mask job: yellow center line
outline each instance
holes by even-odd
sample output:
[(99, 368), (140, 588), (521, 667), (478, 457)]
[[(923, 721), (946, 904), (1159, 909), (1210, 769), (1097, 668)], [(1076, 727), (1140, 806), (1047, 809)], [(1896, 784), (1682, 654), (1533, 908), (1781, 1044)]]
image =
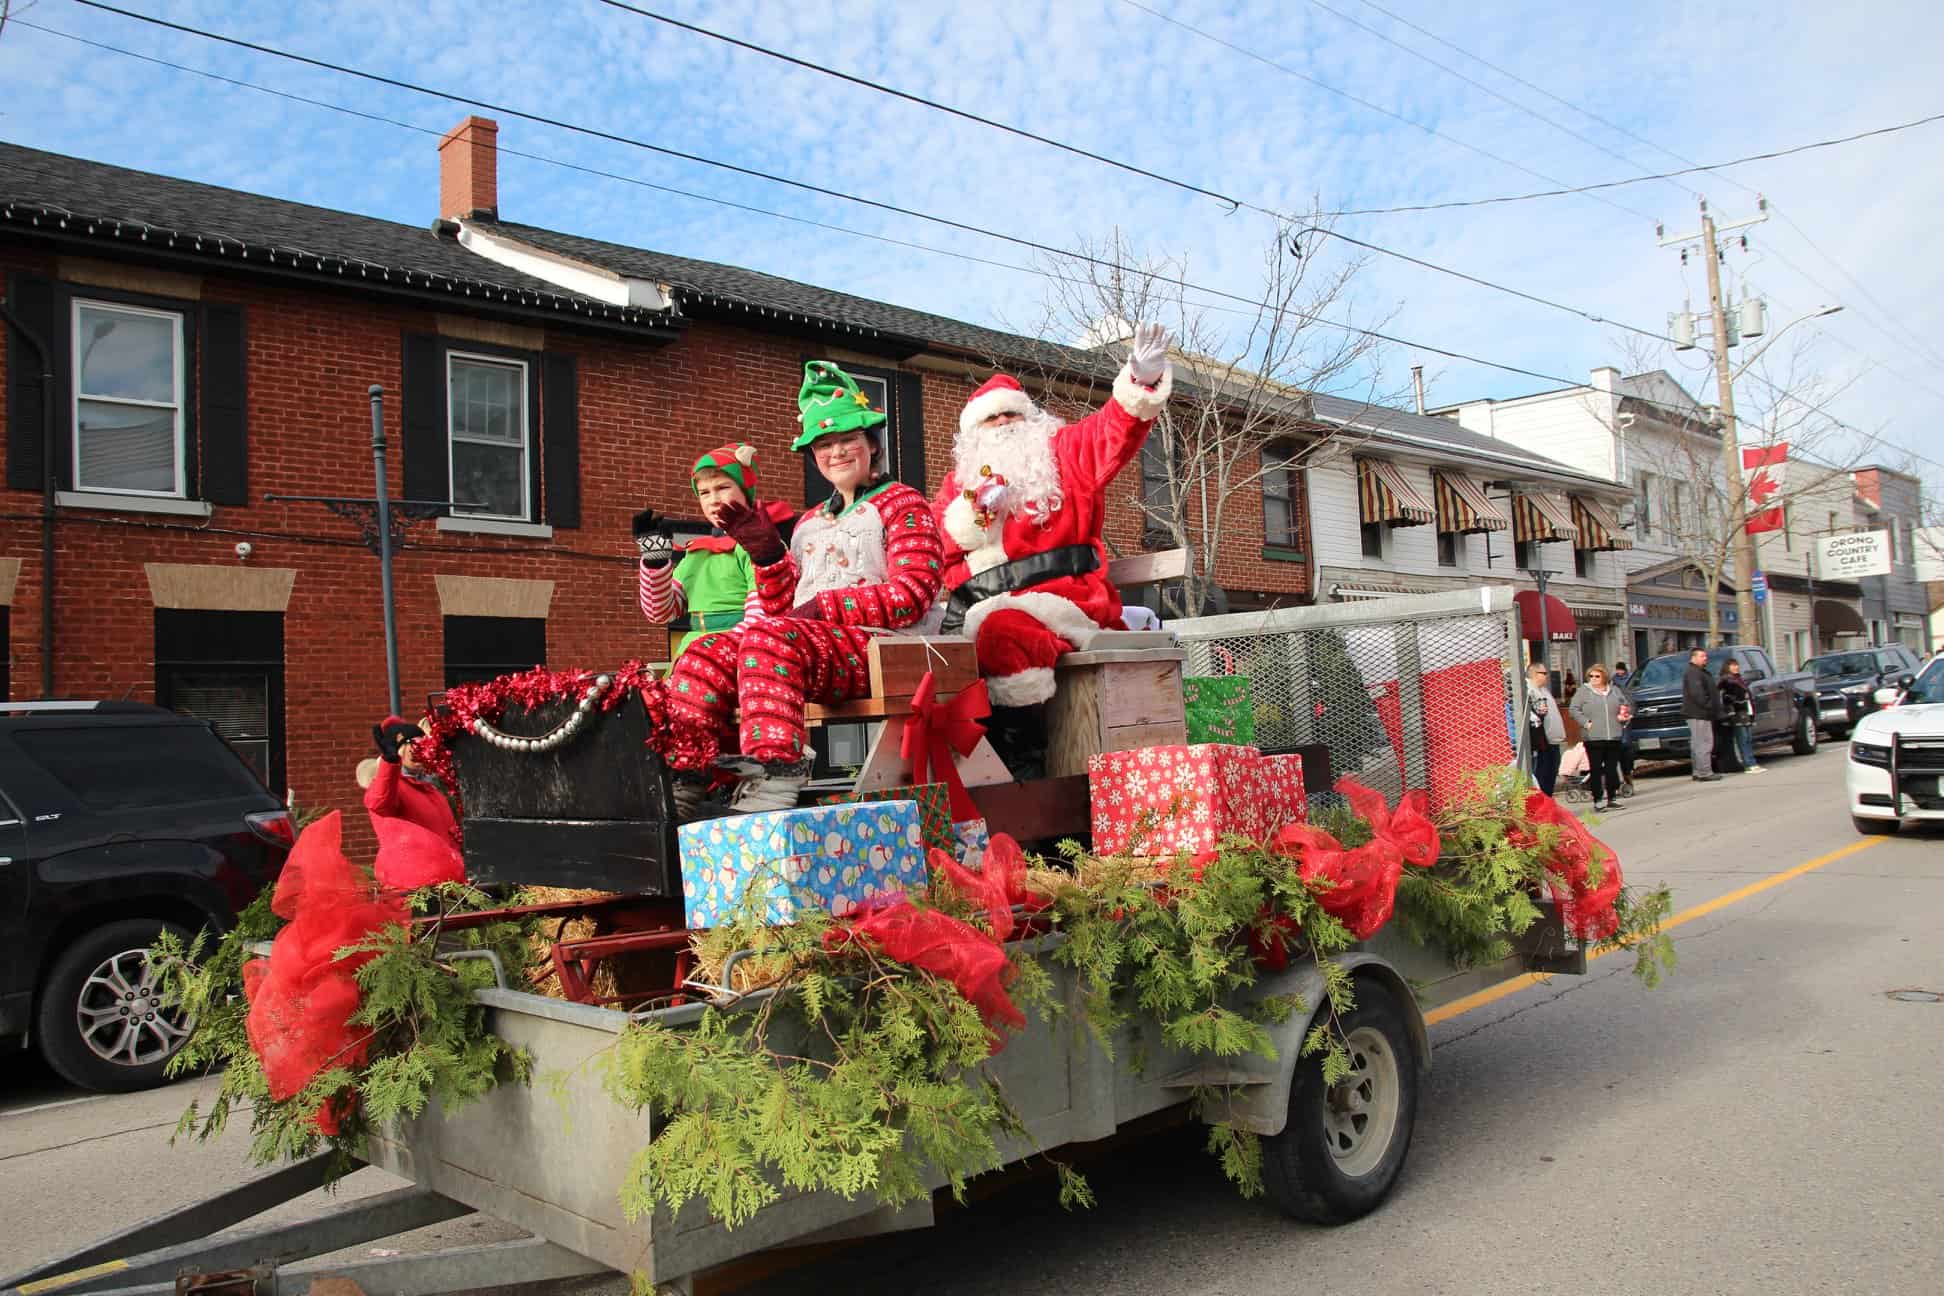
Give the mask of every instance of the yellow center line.
[[(1830, 864), (1891, 840), (1887, 837), (1868, 837), (1670, 916), (1657, 929), (1664, 932), (1707, 915)], [(1425, 1014), (1425, 1025), (1432, 1026), (1493, 1002), (1533, 985), (1550, 981), (1552, 973), (1527, 973), (1443, 1005)], [(1589, 961), (1617, 952), (1618, 946), (1589, 952)]]

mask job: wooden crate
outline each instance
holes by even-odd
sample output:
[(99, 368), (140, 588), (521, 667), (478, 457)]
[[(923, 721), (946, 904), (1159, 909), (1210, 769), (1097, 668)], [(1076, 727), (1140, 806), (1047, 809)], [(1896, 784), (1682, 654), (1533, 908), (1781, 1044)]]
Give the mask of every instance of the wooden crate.
[(1176, 647), (1129, 646), (1070, 653), (1059, 661), (1059, 686), (1048, 706), (1047, 776), (1054, 778), (1085, 774), (1092, 754), (1187, 742), (1182, 684), (1185, 650)]

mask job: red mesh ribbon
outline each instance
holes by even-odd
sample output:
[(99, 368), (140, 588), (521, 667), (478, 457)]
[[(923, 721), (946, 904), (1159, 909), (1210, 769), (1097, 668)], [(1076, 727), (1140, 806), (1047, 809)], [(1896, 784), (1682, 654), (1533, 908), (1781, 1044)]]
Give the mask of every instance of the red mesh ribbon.
[(935, 874), (943, 874), (960, 894), (985, 913), (996, 939), (1003, 942), (1011, 937), (1015, 929), (1013, 908), (1020, 905), (1033, 912), (1048, 907), (1052, 899), (1029, 890), (1024, 884), (1026, 865), (1024, 855), (1016, 840), (1004, 833), (993, 835), (983, 855), (980, 868), (975, 871), (961, 865), (947, 852), (934, 848), (930, 853), (930, 866)]
[[(1523, 808), (1527, 822), (1560, 828), (1559, 843), (1543, 862), (1548, 873), (1548, 885), (1568, 930), (1581, 940), (1602, 940), (1616, 932), (1619, 921), (1615, 905), (1624, 881), (1617, 853), (1593, 836), (1580, 819), (1562, 807), (1555, 799), (1536, 789), (1529, 792)], [(1516, 827), (1507, 835), (1518, 844), (1532, 845), (1537, 839)], [(1598, 851), (1603, 874), (1598, 886), (1591, 884), (1591, 864)]]
[(1428, 867), (1438, 858), (1439, 836), (1426, 811), (1427, 797), (1421, 790), (1405, 794), (1394, 812), (1380, 793), (1346, 777), (1335, 785), (1357, 814), (1369, 822), (1374, 836), (1366, 844), (1346, 850), (1336, 837), (1320, 829), (1301, 824), (1285, 826), (1272, 841), (1275, 848), (1298, 857), (1298, 873), (1306, 882), (1323, 881), (1330, 885), (1316, 892), (1319, 906), (1343, 923), (1357, 940), (1368, 939), (1388, 921), (1394, 910), (1396, 892), (1405, 866)]
[(998, 939), (938, 910), (920, 909), (901, 896), (875, 906), (861, 916), (825, 931), (825, 947), (836, 951), (852, 940), (873, 947), (894, 962), (927, 971), (950, 982), (979, 1012), (992, 1036), (990, 1052), (997, 1053), (1006, 1042), (999, 1026), (1020, 1029), (1026, 1021), (1005, 990), (1015, 971)]
[[(372, 884), (341, 852), (341, 814), (335, 811), (304, 829), (285, 864), (272, 900), (272, 910), (289, 921), (276, 935), (269, 958), (254, 960), (242, 970), (245, 993), (250, 1005), (245, 1025), (252, 1047), (263, 1066), (271, 1098), (281, 1101), (298, 1094), (317, 1074), (334, 1066), (356, 1067), (366, 1062), (371, 1034), (349, 1022), (361, 999), (354, 973), (375, 955), (367, 952), (336, 960), (338, 949), (361, 942), (388, 924), (403, 924), (409, 916), (402, 897), (374, 895)], [(354, 1097), (340, 1093), (318, 1111), (316, 1123), (321, 1133), (335, 1134)]]
[(980, 817), (956, 767), (954, 755), (969, 756), (984, 735), (983, 719), (990, 714), (985, 680), (979, 680), (955, 695), (949, 703), (937, 701), (934, 673), (928, 670), (911, 698), (911, 717), (903, 736), (899, 754), (909, 763), (913, 783), (942, 782), (947, 786), (951, 817), (956, 823)]

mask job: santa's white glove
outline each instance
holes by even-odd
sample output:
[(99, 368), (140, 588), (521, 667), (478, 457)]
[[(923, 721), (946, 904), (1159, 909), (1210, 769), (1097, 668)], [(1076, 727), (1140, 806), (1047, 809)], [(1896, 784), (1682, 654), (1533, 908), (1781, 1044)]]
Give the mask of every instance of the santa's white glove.
[(1168, 332), (1165, 326), (1157, 323), (1144, 323), (1135, 328), (1127, 359), (1130, 376), (1144, 386), (1152, 386), (1158, 383), (1165, 373), (1168, 351)]

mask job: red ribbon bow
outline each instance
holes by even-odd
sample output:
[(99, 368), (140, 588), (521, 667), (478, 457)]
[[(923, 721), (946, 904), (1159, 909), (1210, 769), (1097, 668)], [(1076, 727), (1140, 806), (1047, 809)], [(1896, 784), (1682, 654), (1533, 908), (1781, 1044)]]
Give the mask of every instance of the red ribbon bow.
[(911, 719), (901, 740), (900, 755), (909, 763), (913, 783), (943, 782), (947, 786), (951, 818), (956, 822), (979, 818), (979, 812), (962, 781), (953, 756), (969, 756), (984, 736), (983, 719), (990, 714), (986, 685), (982, 679), (956, 694), (949, 702), (937, 701), (934, 673), (928, 670), (911, 699)]

